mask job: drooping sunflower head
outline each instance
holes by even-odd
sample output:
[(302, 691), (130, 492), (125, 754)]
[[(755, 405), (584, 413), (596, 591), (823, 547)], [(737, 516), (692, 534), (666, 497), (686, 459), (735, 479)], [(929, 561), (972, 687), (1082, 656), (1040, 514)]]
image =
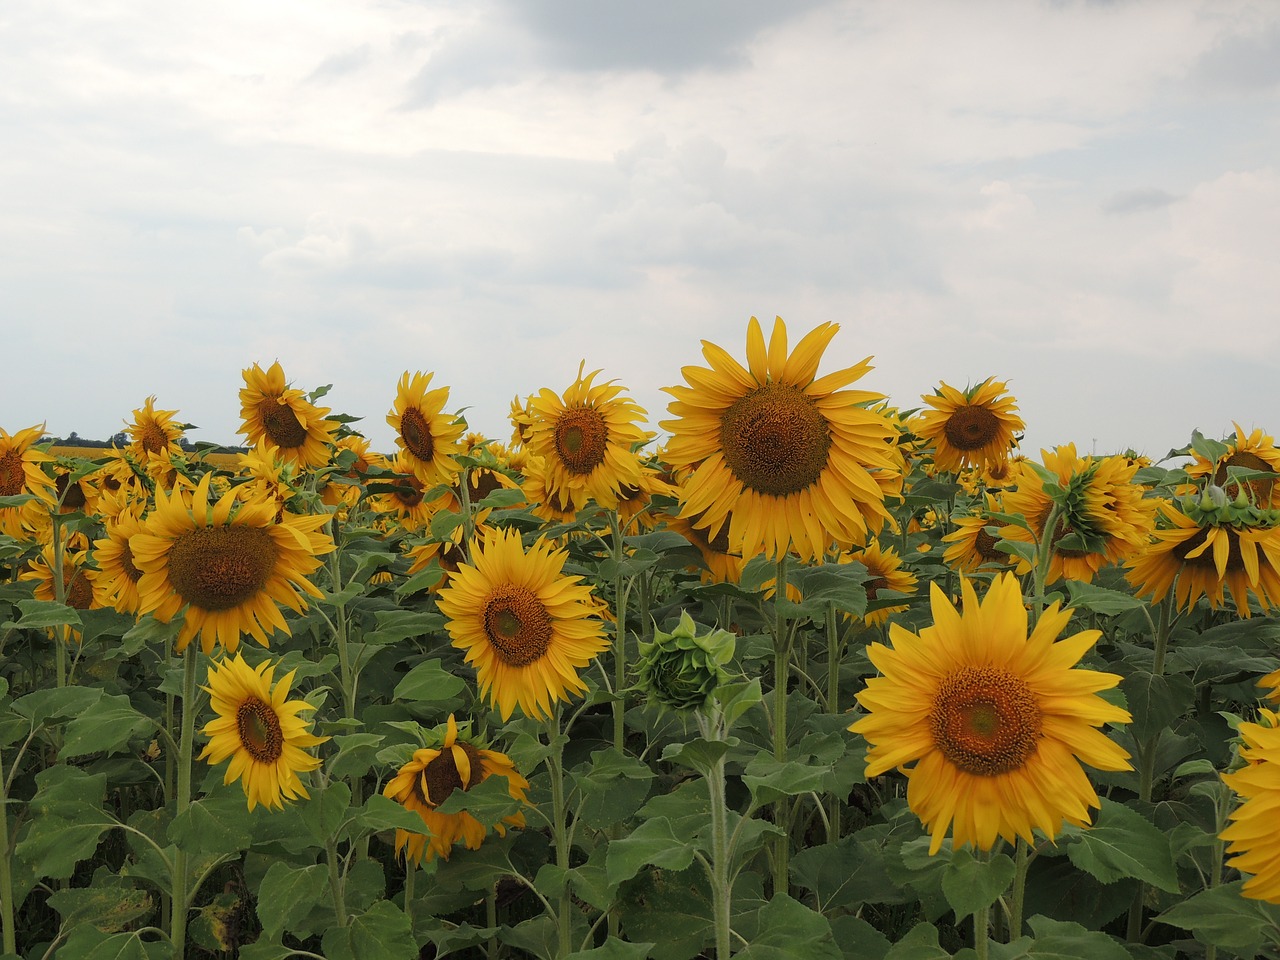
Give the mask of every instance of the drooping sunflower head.
[(140, 460), (144, 460), (151, 454), (160, 454), (168, 452), (179, 453), (181, 448), (178, 442), (184, 434), (184, 425), (174, 421), (178, 410), (155, 410), (156, 397), (152, 395), (146, 398), (142, 407), (133, 411), (133, 421), (124, 421), (127, 433), (131, 440), (129, 450)]
[(814, 329), (788, 354), (786, 325), (777, 317), (768, 345), (754, 316), (748, 324), (746, 368), (715, 344), (703, 341), (703, 355), (711, 366), (682, 368), (687, 385), (663, 388), (676, 399), (667, 408), (675, 418), (661, 423), (672, 435), (665, 452), (672, 469), (686, 477), (682, 517), (692, 518), (713, 537), (727, 524), (729, 545), (734, 553), (775, 557), (792, 549), (804, 559), (820, 557), (833, 543), (860, 544), (888, 520), (883, 483), (901, 475), (893, 443), (896, 432), (885, 414), (867, 409), (883, 395), (843, 389), (870, 370), (869, 361), (817, 378), (817, 368), (838, 327), (828, 322)]
[(524, 463), (520, 484), (525, 500), (534, 514), (544, 520), (554, 523), (572, 522), (575, 518), (578, 512), (568, 491), (553, 492), (548, 488), (550, 482), (546, 460), (539, 456), (529, 456)]
[(507, 720), (518, 705), (525, 715), (538, 719), (546, 718), (555, 704), (588, 690), (577, 673), (608, 646), (599, 614), (600, 607), (589, 586), (579, 583), (580, 577), (561, 574), (567, 554), (541, 539), (526, 552), (517, 531), (494, 531), (471, 545), (471, 563), (462, 564), (439, 595), (438, 603), (454, 645), (465, 652), (465, 660), (476, 668), (480, 692)]
[(1018, 836), (1032, 842), (1035, 829), (1053, 839), (1066, 823), (1084, 826), (1099, 800), (1080, 763), (1104, 770), (1130, 770), (1127, 753), (1097, 728), (1131, 720), (1127, 712), (1096, 695), (1118, 684), (1120, 676), (1073, 668), (1101, 634), (1086, 630), (1060, 641), (1055, 640), (1072, 615), (1053, 603), (1031, 631), (1018, 580), (1011, 574), (1000, 575), (980, 602), (970, 581), (962, 580), (962, 613), (934, 583), (930, 587), (934, 623), (917, 634), (891, 624), (891, 646), (873, 643), (867, 652), (880, 673), (856, 698), (868, 714), (849, 727), (870, 741), (866, 773), (869, 778), (897, 768), (908, 777), (907, 802), (931, 834), (931, 853), (936, 853), (949, 829), (957, 846), (969, 843), (987, 851), (999, 836), (1012, 843)]
[(141, 613), (151, 613), (162, 622), (168, 622), (186, 607), (176, 647), (181, 651), (198, 633), (204, 653), (211, 653), (216, 643), (234, 653), (244, 632), (266, 647), (272, 630), (291, 631), (277, 604), (299, 611), (306, 609), (305, 595), (320, 597), (320, 592), (307, 578), (335, 546), (323, 529), (328, 515), (301, 516), (279, 511), (275, 503), (266, 499), (239, 500), (234, 488), (209, 506), (210, 473), (203, 475), (193, 493), (180, 486), (156, 492), (155, 506), (142, 531), (131, 536), (128, 542), (134, 566), (143, 573), (138, 582)]
[(1014, 398), (1006, 394), (1006, 383), (990, 378), (961, 392), (942, 381), (933, 395), (925, 395), (921, 398), (933, 409), (924, 411), (913, 421), (914, 432), (934, 446), (934, 463), (941, 471), (958, 472), (963, 466), (983, 466), (1007, 459), (1026, 425), (1016, 413), (1017, 406)]
[[(437, 856), (447, 860), (460, 839), (468, 849), (477, 849), (484, 840), (486, 827), (468, 812), (442, 813), (437, 808), (458, 790), (467, 791), (495, 775), (506, 778), (510, 797), (522, 803), (527, 802), (528, 783), (505, 754), (488, 748), (483, 742), (471, 737), (465, 727), (461, 732), (454, 716), (450, 714), (447, 723), (426, 734), (424, 747), (415, 751), (412, 757), (384, 787), (383, 794), (420, 815), (425, 827), (421, 834), (397, 828), (395, 844), (396, 855), (403, 854), (407, 862), (429, 862)], [(524, 828), (525, 819), (522, 811), (517, 811), (494, 824), (495, 831), (502, 836), (508, 826)]]
[(330, 445), (338, 426), (338, 422), (325, 419), (331, 408), (317, 406), (308, 400), (304, 390), (288, 387), (281, 365), (276, 360), (266, 372), (257, 363), (241, 372), (247, 386), (239, 391), (242, 422), (239, 432), (247, 436), (249, 446), (254, 447), (265, 440), (281, 450), (281, 457), (303, 468), (316, 468), (326, 464), (330, 457)]
[(466, 422), (459, 417), (443, 412), (449, 396), (449, 387), (429, 388), (434, 374), (418, 372), (411, 374), (406, 371), (399, 382), (393, 408), (386, 417), (387, 423), (396, 430), (396, 442), (402, 451), (401, 458), (411, 466), (415, 474), (426, 487), (451, 483), (460, 469), (456, 457), (463, 452), (461, 438), (466, 429)]
[(224, 785), (240, 778), (250, 811), (259, 803), (268, 808), (283, 809), (283, 800), (310, 797), (298, 775), (319, 768), (321, 761), (305, 751), (330, 739), (310, 734), (310, 723), (297, 715), (315, 709), (305, 701), (287, 699), (294, 676), (293, 670), (273, 683), (275, 665), (266, 659), (254, 669), (238, 654), (210, 664), (207, 687), (216, 717), (201, 730), (210, 739), (199, 757), (213, 766), (231, 758), (224, 776)]

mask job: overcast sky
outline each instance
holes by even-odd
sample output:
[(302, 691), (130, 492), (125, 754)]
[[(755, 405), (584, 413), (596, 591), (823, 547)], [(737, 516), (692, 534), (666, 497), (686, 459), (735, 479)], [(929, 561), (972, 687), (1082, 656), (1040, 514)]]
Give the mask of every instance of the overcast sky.
[(627, 385), (657, 426), (682, 365), (699, 362), (703, 337), (742, 357), (748, 316), (783, 316), (796, 339), (820, 321), (841, 323), (823, 372), (873, 356), (876, 369), (859, 383), (911, 408), (936, 384), (1007, 378), (1027, 423), (1028, 452), (1067, 441), (1106, 453), (1129, 445), (1160, 456), (1199, 430), (1221, 437), (1233, 421), (1280, 431), (1280, 3), (1176, 0), (1117, 2), (614, 0), (222, 0), (6, 0), (0, 10), (0, 425), (11, 432), (45, 420), (52, 434), (107, 438), (148, 394), (202, 428), (192, 439), (235, 442), (242, 368), (278, 359), (296, 387), (335, 384), (325, 403), (357, 417), (378, 448), (393, 446), (385, 418), (404, 370), (433, 371), (476, 430), (506, 439), (510, 398), (571, 383), (580, 360)]

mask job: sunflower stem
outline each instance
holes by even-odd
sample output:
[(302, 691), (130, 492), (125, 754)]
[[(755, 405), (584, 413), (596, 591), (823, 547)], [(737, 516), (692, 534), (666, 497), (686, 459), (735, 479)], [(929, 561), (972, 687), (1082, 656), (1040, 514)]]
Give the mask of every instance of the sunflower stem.
[(4, 772), (2, 757), (0, 757), (0, 926), (2, 926), (4, 954), (17, 954), (10, 840), (7, 810), (7, 782)]
[[(190, 808), (192, 794), (192, 760), (194, 733), (197, 662), (197, 652), (195, 643), (188, 643), (183, 653), (182, 713), (177, 776), (177, 796), (175, 820)], [(172, 883), (173, 895), (170, 938), (176, 960), (184, 960), (189, 896), (188, 886), (189, 876), (188, 856), (181, 844), (175, 853)]]
[(1035, 594), (1033, 599), (1035, 618), (1037, 623), (1045, 606), (1045, 594), (1051, 562), (1053, 538), (1061, 512), (1061, 506), (1055, 501), (1046, 520), (1037, 549), (1036, 563), (1033, 570)]
[[(485, 897), (486, 913), (486, 926), (491, 930), (496, 930), (498, 925), (497, 892), (496, 885), (491, 885)], [(496, 933), (488, 938), (486, 945), (486, 960), (498, 960), (500, 945)]]
[(988, 960), (990, 939), (988, 933), (990, 914), (990, 904), (980, 907), (973, 915), (974, 933), (974, 948), (978, 960)]
[(626, 613), (627, 599), (624, 592), (622, 565), (624, 550), (624, 541), (617, 510), (611, 510), (609, 516), (612, 538), (612, 557), (614, 564), (615, 632), (614, 657), (615, 667), (613, 713), (613, 736), (615, 749), (622, 755), (625, 746), (626, 678), (627, 655), (626, 650)]
[[(836, 608), (834, 603), (828, 603), (826, 613), (827, 665), (827, 688), (826, 692), (827, 712), (836, 715), (840, 713), (839, 686), (841, 661), (843, 652)], [(828, 820), (829, 824), (828, 842), (838, 841), (841, 833), (841, 807), (840, 798), (833, 794), (828, 798), (829, 806)]]
[[(337, 851), (336, 840), (332, 835), (326, 841), (326, 846), (328, 881), (335, 911), (338, 927), (344, 927), (348, 926), (348, 921), (342, 877), (339, 868), (340, 856)], [(410, 864), (410, 870), (415, 868)]]
[[(56, 510), (51, 514), (52, 526), (51, 530), (52, 540), (54, 600), (61, 605), (66, 602), (66, 587), (63, 577), (64, 555), (64, 546), (61, 536), (60, 514)], [(56, 687), (65, 687), (67, 670), (65, 645), (70, 635), (70, 626), (64, 626), (60, 628), (52, 628), (51, 632), (55, 635)]]
[[(570, 840), (567, 828), (567, 811), (563, 767), (563, 744), (561, 740), (561, 708), (558, 701), (551, 716), (547, 721), (546, 728), (550, 750), (547, 761), (552, 797), (552, 827), (557, 865), (564, 875), (570, 868)], [(561, 959), (573, 952), (572, 937), (572, 899), (566, 878), (561, 890), (557, 912), (558, 949), (556, 956)]]
[[(711, 845), (710, 883), (712, 893), (716, 943), (716, 960), (727, 960), (731, 955), (731, 924), (732, 882), (729, 875), (731, 854), (728, 831), (728, 822), (725, 783), (725, 759), (722, 754), (711, 765), (706, 777), (710, 807)], [(708, 741), (723, 741), (727, 734), (724, 716), (717, 702), (711, 701), (705, 714), (700, 709), (696, 716), (701, 733)]]
[(1014, 860), (1015, 864), (1015, 872), (1010, 903), (1008, 941), (1011, 942), (1021, 936), (1027, 875), (1030, 862), (1030, 851), (1025, 840), (1019, 836), (1016, 843)]
[[(788, 751), (787, 711), (787, 693), (790, 658), (789, 627), (786, 614), (787, 562), (788, 554), (784, 551), (778, 555), (775, 578), (774, 673), (773, 736), (775, 761), (785, 762)], [(787, 893), (789, 886), (790, 820), (790, 798), (782, 797), (773, 804), (774, 823), (782, 830), (782, 835), (774, 838), (773, 875), (775, 896)]]
[(406, 870), (404, 886), (404, 911), (411, 930), (413, 926), (413, 904), (415, 896), (415, 887), (417, 864), (412, 862), (406, 857)]

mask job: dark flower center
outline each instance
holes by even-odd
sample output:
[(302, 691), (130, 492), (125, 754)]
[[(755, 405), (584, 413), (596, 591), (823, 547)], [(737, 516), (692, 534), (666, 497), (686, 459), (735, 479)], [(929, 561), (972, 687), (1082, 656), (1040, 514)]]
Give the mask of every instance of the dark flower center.
[(302, 446), (307, 438), (307, 432), (289, 405), (269, 396), (258, 403), (258, 412), (266, 434), (275, 445), (283, 449), (292, 449)]
[(169, 579), (174, 589), (186, 602), (204, 610), (219, 611), (232, 609), (256, 596), (266, 584), (275, 568), (277, 560), (277, 547), (268, 530), (260, 527), (228, 526), (196, 529), (182, 535), (173, 543), (168, 557)]
[(999, 438), (1001, 434), (1000, 420), (992, 411), (982, 406), (966, 405), (960, 407), (949, 416), (944, 425), (943, 432), (950, 445), (959, 451), (967, 452), (981, 449)]
[(1033, 693), (1021, 678), (998, 668), (964, 666), (947, 675), (939, 685), (929, 722), (935, 745), (953, 765), (968, 773), (981, 776), (992, 776), (1020, 769), (1036, 750), (1042, 729), (1041, 713)]
[(430, 429), (430, 425), (418, 408), (410, 407), (401, 415), (400, 434), (406, 447), (415, 457), (424, 462), (432, 462), (434, 454), (434, 440)]
[(831, 440), (826, 419), (811, 400), (796, 386), (769, 382), (732, 403), (721, 419), (721, 443), (724, 459), (735, 477), (747, 488), (762, 494), (781, 497), (802, 491), (817, 481), (827, 465)]
[(554, 430), (555, 447), (560, 460), (569, 472), (580, 475), (587, 475), (604, 462), (609, 434), (607, 424), (602, 414), (594, 408), (585, 406), (568, 409), (557, 419)]
[(503, 662), (512, 667), (526, 666), (540, 659), (550, 646), (553, 632), (552, 621), (541, 601), (525, 587), (508, 584), (495, 587), (486, 601), (483, 616), (484, 629), (489, 641)]
[(283, 753), (283, 735), (278, 716), (272, 707), (256, 697), (248, 697), (237, 708), (236, 718), (238, 735), (242, 746), (257, 763), (274, 764)]

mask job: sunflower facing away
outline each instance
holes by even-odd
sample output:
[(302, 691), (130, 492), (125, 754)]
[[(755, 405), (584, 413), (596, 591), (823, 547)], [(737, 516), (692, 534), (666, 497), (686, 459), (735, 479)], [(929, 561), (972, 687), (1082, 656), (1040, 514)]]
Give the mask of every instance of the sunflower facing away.
[(983, 850), (990, 849), (998, 836), (1012, 843), (1019, 836), (1033, 843), (1033, 829), (1054, 838), (1065, 823), (1084, 825), (1099, 799), (1080, 765), (1081, 761), (1101, 770), (1129, 770), (1128, 754), (1096, 728), (1110, 722), (1129, 723), (1130, 714), (1095, 695), (1118, 684), (1118, 675), (1073, 668), (1101, 634), (1091, 629), (1054, 642), (1072, 614), (1053, 603), (1028, 636), (1028, 617), (1016, 577), (1005, 573), (994, 581), (980, 604), (970, 581), (962, 580), (962, 614), (934, 583), (930, 588), (934, 624), (915, 634), (893, 623), (890, 627), (891, 646), (872, 644), (868, 654), (882, 676), (871, 679), (856, 699), (870, 713), (849, 727), (869, 740), (866, 774), (869, 778), (899, 767), (908, 778), (907, 803), (931, 834), (931, 854), (937, 852), (950, 827), (957, 846), (970, 843)]
[(330, 455), (329, 445), (338, 426), (337, 422), (324, 419), (331, 409), (316, 406), (307, 400), (304, 390), (288, 387), (282, 367), (277, 360), (266, 372), (257, 363), (241, 372), (246, 384), (239, 392), (242, 422), (239, 432), (248, 437), (248, 446), (255, 447), (265, 439), (280, 449), (282, 458), (301, 467), (318, 467), (328, 463)]
[[(421, 816), (428, 833), (415, 833), (402, 829), (396, 829), (395, 850), (397, 857), (403, 851), (406, 862), (429, 862), (438, 856), (447, 860), (459, 839), (470, 849), (479, 849), (486, 833), (486, 827), (467, 811), (451, 814), (439, 813), (436, 808), (458, 789), (466, 791), (494, 775), (506, 777), (511, 797), (525, 803), (529, 784), (505, 754), (485, 748), (480, 742), (461, 738), (454, 715), (450, 714), (443, 734), (438, 727), (430, 736), (434, 745), (415, 751), (412, 757), (384, 787), (382, 794)], [(526, 822), (522, 812), (517, 812), (494, 824), (494, 828), (501, 837), (509, 826), (523, 828)]]
[(553, 704), (588, 690), (576, 673), (609, 645), (590, 586), (579, 584), (580, 577), (561, 575), (566, 553), (541, 539), (525, 553), (517, 531), (494, 531), (472, 545), (470, 564), (462, 564), (439, 595), (438, 603), (454, 646), (465, 651), (465, 660), (476, 668), (480, 693), (508, 719), (518, 704), (523, 713), (538, 720), (548, 717)]
[(703, 340), (703, 354), (710, 367), (685, 366), (682, 371), (688, 385), (663, 388), (676, 399), (667, 408), (675, 418), (661, 423), (672, 435), (665, 452), (673, 470), (688, 473), (681, 516), (694, 519), (713, 538), (727, 525), (729, 550), (745, 557), (761, 554), (774, 558), (792, 549), (804, 560), (820, 557), (832, 543), (864, 544), (868, 530), (876, 533), (890, 517), (884, 503), (885, 491), (877, 480), (900, 477), (892, 445), (895, 430), (886, 416), (863, 406), (882, 399), (882, 394), (844, 389), (871, 369), (868, 360), (816, 379), (818, 366), (839, 325), (825, 322), (808, 333), (788, 356), (786, 325), (777, 317), (767, 345), (757, 318), (748, 323), (745, 368), (717, 345)]
[(322, 762), (304, 749), (326, 742), (330, 738), (311, 735), (309, 722), (299, 718), (298, 713), (315, 709), (303, 700), (287, 700), (294, 674), (292, 670), (273, 685), (274, 665), (267, 661), (252, 669), (239, 654), (210, 664), (207, 687), (216, 717), (201, 730), (210, 740), (199, 757), (213, 766), (231, 758), (224, 776), (224, 785), (240, 778), (250, 811), (259, 803), (268, 808), (283, 809), (282, 799), (309, 798), (309, 794), (296, 774), (317, 769)]
[(618, 508), (620, 488), (640, 485), (640, 462), (633, 448), (650, 438), (640, 426), (647, 413), (629, 398), (622, 395), (623, 389), (612, 381), (594, 385), (599, 369), (583, 377), (583, 363), (576, 379), (560, 397), (546, 387), (530, 398), (528, 408), (531, 419), (526, 444), (532, 454), (543, 457), (547, 495), (572, 504), (579, 511), (592, 499), (607, 510)]
[(449, 393), (448, 386), (428, 390), (434, 374), (417, 372), (411, 375), (406, 371), (400, 379), (392, 411), (387, 414), (386, 421), (396, 432), (396, 442), (402, 451), (401, 456), (427, 489), (452, 482), (460, 468), (454, 457), (462, 452), (460, 439), (467, 428), (464, 420), (443, 412)]
[(1275, 811), (1280, 801), (1280, 716), (1268, 709), (1260, 709), (1259, 716), (1261, 723), (1243, 722), (1238, 727), (1243, 742), (1240, 754), (1246, 765), (1235, 773), (1224, 773), (1221, 780), (1244, 800), (1230, 815), (1231, 823), (1220, 833), (1220, 838), (1228, 842), (1227, 852), (1233, 856), (1229, 865), (1252, 876), (1243, 884), (1242, 893), (1248, 897), (1280, 904), (1280, 843), (1276, 831)]
[(932, 409), (921, 412), (912, 424), (916, 433), (934, 447), (933, 461), (939, 470), (957, 473), (963, 466), (984, 466), (1006, 460), (1017, 443), (1017, 435), (1025, 429), (1025, 424), (1014, 411), (1018, 409), (1014, 398), (1005, 394), (1006, 383), (990, 378), (961, 392), (942, 381), (933, 396), (926, 395), (921, 397)]
[(134, 567), (143, 573), (137, 585), (142, 612), (167, 623), (187, 606), (176, 644), (180, 652), (197, 633), (207, 655), (218, 642), (230, 653), (237, 649), (241, 633), (248, 633), (264, 646), (269, 646), (269, 631), (291, 632), (277, 605), (283, 604), (298, 612), (307, 608), (302, 594), (320, 597), (320, 591), (306, 578), (321, 565), (319, 557), (335, 549), (331, 538), (319, 530), (327, 523), (328, 515), (300, 516), (285, 512), (278, 522), (276, 503), (261, 499), (238, 502), (235, 488), (209, 506), (210, 473), (203, 475), (192, 494), (177, 486), (168, 494), (157, 488), (154, 509), (141, 532), (128, 539)]

